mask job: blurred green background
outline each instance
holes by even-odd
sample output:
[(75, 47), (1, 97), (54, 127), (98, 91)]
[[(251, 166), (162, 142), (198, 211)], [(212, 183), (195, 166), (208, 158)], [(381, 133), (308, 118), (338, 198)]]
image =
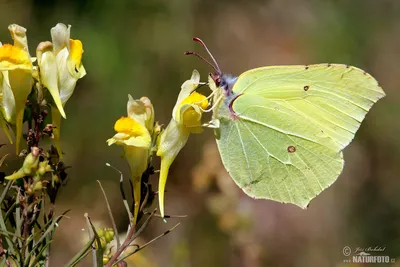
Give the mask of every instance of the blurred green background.
[[(371, 73), (385, 90), (387, 97), (378, 102), (368, 114), (355, 139), (344, 151), (346, 163), (344, 171), (333, 185), (314, 200), (307, 210), (266, 200), (254, 200), (246, 196), (233, 183), (222, 167), (211, 129), (200, 135), (193, 135), (171, 168), (166, 195), (166, 211), (170, 214), (188, 214), (185, 219), (169, 219), (167, 224), (155, 219), (142, 237), (143, 243), (181, 221), (181, 225), (175, 231), (144, 250), (135, 260), (137, 266), (180, 266), (185, 267), (252, 266), (357, 266), (344, 262), (343, 248), (386, 247), (385, 251), (374, 255), (388, 255), (398, 262), (383, 266), (400, 266), (400, 66), (400, 0), (338, 0), (334, 1), (278, 0), (263, 1), (225, 0), (220, 1), (202, 0), (100, 0), (62, 1), (40, 0), (0, 0), (0, 40), (4, 43), (10, 42), (7, 26), (13, 22), (28, 28), (28, 40), (32, 55), (40, 41), (50, 40), (50, 28), (61, 22), (72, 25), (71, 37), (82, 41), (84, 45), (83, 63), (88, 75), (79, 81), (74, 94), (66, 106), (67, 119), (62, 123), (62, 145), (65, 152), (65, 162), (73, 167), (68, 171), (70, 181), (63, 189), (57, 203), (58, 213), (71, 208), (70, 218), (62, 221), (53, 246), (51, 266), (62, 266), (79, 250), (86, 236), (83, 213), (88, 212), (98, 225), (110, 226), (105, 205), (95, 180), (101, 180), (112, 204), (120, 230), (124, 230), (127, 222), (118, 190), (118, 174), (104, 165), (108, 161), (128, 175), (127, 163), (121, 158), (122, 148), (115, 146), (107, 147), (106, 140), (114, 134), (113, 127), (115, 120), (126, 114), (127, 94), (135, 97), (148, 96), (154, 104), (157, 121), (167, 125), (182, 83), (189, 78), (194, 67), (200, 71), (204, 81), (210, 69), (198, 59), (184, 56), (183, 52), (189, 49), (205, 53), (199, 45), (191, 41), (192, 36), (203, 38), (224, 71), (237, 75), (249, 69), (267, 65), (327, 63), (340, 63), (354, 65)], [(15, 156), (8, 159), (8, 168), (16, 167), (19, 162)], [(3, 151), (13, 152), (13, 146)], [(157, 175), (151, 181), (157, 185)], [(7, 142), (2, 134), (1, 143)]]

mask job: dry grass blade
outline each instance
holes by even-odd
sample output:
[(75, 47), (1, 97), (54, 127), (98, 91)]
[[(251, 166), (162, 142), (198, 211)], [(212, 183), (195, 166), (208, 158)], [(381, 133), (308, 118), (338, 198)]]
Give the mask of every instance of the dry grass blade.
[[(3, 191), (1, 196), (0, 197), (0, 207), (4, 200), (10, 188), (13, 183), (13, 181), (9, 181)], [(5, 222), (2, 211), (0, 209), (0, 227), (3, 232), (6, 233), (8, 232), (6, 227)], [(14, 251), (13, 244), (11, 238), (8, 236), (10, 235), (5, 235), (7, 244), (10, 252), (13, 253)]]
[(175, 226), (165, 232), (154, 238), (148, 242), (141, 246), (135, 244), (136, 247), (137, 245), (137, 248), (132, 252), (119, 259), (116, 263), (117, 264), (130, 256), (138, 252), (143, 249), (149, 245), (153, 243), (162, 237), (168, 234), (174, 230), (174, 229), (180, 225), (180, 223), (177, 223)]
[(116, 241), (117, 245), (117, 249), (119, 249), (121, 245), (117, 228), (114, 218), (112, 214), (111, 208), (108, 201), (106, 194), (102, 186), (100, 181), (98, 179), (97, 181), (102, 191), (106, 204), (110, 219), (111, 220), (114, 232), (114, 238)]
[(64, 215), (70, 211), (71, 210), (67, 210), (61, 215), (54, 219), (51, 224), (46, 230), (42, 236), (40, 238), (32, 249), (31, 252), (32, 253), (36, 250), (39, 245), (46, 237), (49, 234), (53, 231), (56, 226), (57, 228), (58, 222), (62, 219), (60, 218), (67, 217)]
[(94, 256), (94, 266), (101, 267), (103, 266), (103, 260), (102, 262), (103, 254), (103, 249), (100, 238), (98, 235), (96, 230), (90, 219), (89, 215), (86, 213), (85, 212), (85, 217), (88, 223), (90, 232), (91, 229), (92, 233), (91, 239), (93, 236), (97, 243), (97, 249), (95, 248), (93, 248)]
[(9, 154), (7, 154), (3, 156), (0, 160), (0, 166), (2, 166), (6, 158)]
[[(92, 230), (91, 223), (89, 218), (88, 213), (85, 213), (84, 216), (86, 220), (88, 228), (89, 238), (95, 240), (96, 240), (95, 236)], [(96, 249), (93, 245), (92, 247), (92, 254), (93, 266), (95, 267), (97, 266), (97, 262)]]
[(79, 263), (80, 261), (88, 255), (88, 253), (92, 246), (95, 240), (95, 239), (94, 235), (79, 252), (64, 266), (67, 267), (72, 267)]
[(110, 267), (115, 265), (115, 262), (117, 262), (119, 257), (125, 250), (137, 237), (147, 226), (153, 217), (157, 210), (156, 208), (145, 221), (138, 231), (135, 232), (135, 228), (130, 228), (126, 239), (122, 245), (119, 250), (118, 249), (107, 264), (106, 267)]
[(130, 226), (131, 227), (133, 227), (131, 222), (133, 221), (133, 216), (131, 212), (130, 213), (130, 208), (127, 200), (126, 199), (125, 190), (124, 192), (123, 185), (123, 181), (124, 181), (122, 172), (120, 171), (116, 168), (110, 164), (108, 163), (106, 163), (106, 166), (113, 168), (115, 170), (120, 173), (120, 190), (123, 200), (124, 205), (129, 218)]

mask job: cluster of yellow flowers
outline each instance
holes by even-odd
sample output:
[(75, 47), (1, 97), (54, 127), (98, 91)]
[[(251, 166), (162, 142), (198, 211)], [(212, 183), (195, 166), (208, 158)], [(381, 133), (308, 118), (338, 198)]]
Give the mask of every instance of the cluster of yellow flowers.
[[(52, 41), (41, 42), (37, 47), (36, 52), (36, 57), (32, 57), (29, 52), (26, 33), (26, 29), (21, 26), (15, 24), (8, 26), (13, 40), (13, 44), (0, 44), (0, 126), (6, 134), (12, 144), (12, 139), (8, 129), (13, 129), (15, 134), (17, 154), (19, 152), (22, 135), (23, 118), (25, 106), (29, 95), (33, 90), (37, 90), (38, 101), (40, 105), (44, 105), (48, 104), (51, 106), (55, 141), (58, 151), (61, 157), (61, 152), (59, 142), (59, 134), (61, 117), (66, 118), (64, 107), (66, 103), (74, 91), (77, 80), (83, 77), (86, 73), (81, 61), (82, 57), (83, 49), (81, 41), (70, 39), (70, 27), (60, 23), (51, 29), (51, 35)], [(50, 92), (51, 98), (45, 99), (46, 92)]]
[(138, 100), (134, 100), (129, 94), (128, 106), (127, 104), (128, 116), (123, 117), (116, 121), (114, 128), (117, 133), (107, 141), (109, 145), (116, 144), (123, 146), (125, 151), (125, 156), (130, 166), (134, 190), (135, 205), (134, 218), (135, 222), (140, 208), (140, 180), (143, 173), (148, 167), (153, 154), (155, 151), (157, 156), (161, 157), (161, 165), (159, 183), (159, 203), (161, 216), (164, 217), (164, 191), (170, 166), (179, 152), (185, 145), (189, 137), (190, 133), (198, 133), (202, 132), (202, 125), (201, 120), (203, 112), (209, 105), (208, 99), (203, 95), (195, 91), (200, 83), (200, 74), (194, 69), (191, 79), (184, 82), (172, 113), (172, 118), (167, 127), (162, 132), (158, 123), (154, 121), (154, 110), (150, 101), (146, 96)]

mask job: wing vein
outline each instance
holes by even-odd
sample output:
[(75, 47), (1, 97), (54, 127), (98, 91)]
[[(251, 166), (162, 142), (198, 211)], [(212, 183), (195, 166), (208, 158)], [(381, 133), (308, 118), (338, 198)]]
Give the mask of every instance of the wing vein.
[[(268, 162), (268, 168), (273, 185), (274, 185), (277, 190), (278, 193), (279, 191), (279, 190), (277, 186), (276, 182), (273, 175), (272, 176), (272, 172), (270, 168), (270, 163), (269, 158), (271, 155), (267, 149), (260, 143), (258, 139), (250, 129), (242, 122), (242, 124), (249, 132), (261, 146), (263, 149), (266, 154), (267, 152)], [(272, 197), (271, 189), (268, 187), (267, 186), (269, 194)]]
[(241, 134), (240, 130), (236, 122), (235, 125), (238, 132), (240, 142), (242, 147), (243, 153), (245, 157), (248, 171), (250, 175), (252, 181), (253, 179), (254, 181), (252, 173), (250, 169), (250, 166), (246, 150), (245, 149), (245, 148)]

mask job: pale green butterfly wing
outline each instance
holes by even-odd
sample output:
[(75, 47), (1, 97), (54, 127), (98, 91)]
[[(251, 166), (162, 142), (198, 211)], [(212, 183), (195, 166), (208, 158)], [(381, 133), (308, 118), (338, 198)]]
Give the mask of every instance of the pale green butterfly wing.
[(220, 106), (218, 112), (221, 127), (217, 131), (217, 142), (224, 165), (235, 181), (248, 195), (257, 198), (265, 198), (287, 203), (292, 203), (304, 208), (309, 201), (334, 182), (343, 169), (342, 149), (352, 140), (367, 112), (376, 101), (385, 95), (375, 79), (361, 70), (343, 65), (330, 65), (322, 65), (268, 67), (251, 70), (242, 74), (238, 79), (233, 88), (234, 93), (238, 95), (231, 106), (236, 115), (229, 111), (229, 101), (224, 101)]

